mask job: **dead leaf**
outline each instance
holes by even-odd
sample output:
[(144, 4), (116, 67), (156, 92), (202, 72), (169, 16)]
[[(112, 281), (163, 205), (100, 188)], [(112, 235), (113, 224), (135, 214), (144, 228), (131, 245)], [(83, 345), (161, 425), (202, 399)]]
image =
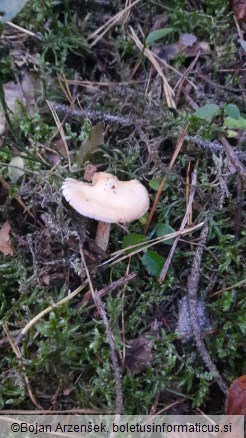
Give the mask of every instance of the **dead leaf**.
[(231, 6), (234, 13), (237, 19), (244, 21), (246, 21), (246, 1), (244, 0), (231, 0)]
[(11, 181), (12, 182), (15, 184), (24, 173), (25, 162), (24, 162), (23, 158), (19, 157), (15, 156), (17, 157), (12, 158), (9, 164), (8, 169), (8, 174)]
[(226, 415), (246, 415), (246, 375), (244, 375), (240, 377), (233, 381), (229, 389), (229, 394), (226, 403)]
[(62, 155), (63, 158), (66, 158), (67, 156), (66, 148), (64, 144), (64, 142), (62, 138), (55, 140), (54, 143), (55, 148), (60, 155)]
[(209, 53), (210, 47), (208, 43), (203, 41), (199, 42), (196, 36), (192, 34), (181, 34), (178, 41), (174, 43), (170, 44), (164, 45), (159, 46), (152, 49), (160, 58), (169, 61), (174, 59), (181, 53), (186, 57), (196, 57), (199, 52), (202, 54)]
[[(232, 382), (232, 384), (230, 385), (228, 397), (226, 401), (226, 415), (246, 415), (246, 375), (243, 375)], [(241, 438), (242, 436), (241, 430), (239, 426), (236, 421), (233, 425), (233, 436), (235, 437)], [(220, 432), (217, 438), (225, 438), (228, 433), (224, 432)], [(246, 429), (244, 432), (244, 438), (246, 438)]]
[(179, 39), (179, 43), (186, 47), (190, 47), (194, 45), (197, 41), (197, 37), (195, 35), (186, 33), (187, 34), (181, 34)]
[(104, 142), (104, 127), (103, 123), (99, 122), (91, 128), (89, 135), (82, 143), (78, 152), (76, 156), (76, 163), (78, 164), (79, 168), (85, 160), (87, 156), (95, 151), (97, 147), (103, 144)]
[(88, 163), (87, 165), (86, 163), (84, 175), (84, 180), (88, 182), (91, 182), (94, 174), (97, 170), (97, 167), (94, 165), (90, 163)]
[(75, 388), (73, 385), (71, 385), (69, 386), (63, 390), (63, 395), (67, 397), (68, 396), (72, 393), (70, 392), (73, 392)]
[(144, 370), (150, 366), (153, 360), (152, 351), (153, 343), (153, 339), (144, 335), (138, 338), (131, 340), (127, 342), (126, 361), (125, 363), (127, 368), (134, 374), (137, 374)]
[(9, 232), (11, 228), (8, 222), (5, 222), (0, 230), (0, 252), (1, 252), (5, 255), (9, 255), (13, 256), (13, 250), (9, 242)]

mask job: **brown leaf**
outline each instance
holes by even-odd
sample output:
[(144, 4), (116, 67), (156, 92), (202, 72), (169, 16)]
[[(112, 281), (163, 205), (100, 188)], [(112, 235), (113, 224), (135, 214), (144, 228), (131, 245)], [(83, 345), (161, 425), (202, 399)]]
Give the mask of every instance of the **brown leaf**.
[(244, 375), (240, 377), (233, 381), (229, 389), (229, 394), (226, 403), (226, 415), (246, 415), (246, 375)]
[(143, 335), (138, 338), (128, 341), (128, 349), (126, 353), (126, 366), (133, 374), (137, 374), (144, 370), (150, 366), (153, 360), (152, 351), (153, 344), (153, 340)]
[(234, 13), (237, 19), (244, 21), (246, 21), (246, 0), (231, 0), (231, 6)]
[(76, 155), (76, 160), (75, 160), (79, 167), (80, 166), (81, 166), (89, 155), (93, 153), (98, 147), (104, 143), (104, 127), (103, 123), (99, 122), (97, 124), (91, 127), (90, 132), (88, 136), (82, 143), (79, 150)]
[[(226, 415), (246, 415), (246, 375), (243, 375), (232, 382), (232, 383), (229, 389), (229, 393), (228, 397), (226, 401)], [(233, 425), (233, 436), (236, 438), (243, 437), (241, 432), (240, 427), (237, 423)], [(217, 438), (225, 438), (229, 434), (225, 432), (220, 432)], [(244, 438), (246, 438), (246, 430), (244, 433)]]
[(11, 227), (10, 226), (8, 222), (5, 222), (0, 230), (0, 252), (1, 252), (6, 255), (13, 255), (13, 250), (9, 242), (9, 232)]
[(89, 163), (85, 165), (84, 179), (85, 181), (90, 182), (92, 181), (93, 176), (97, 170), (97, 167), (94, 165), (90, 163)]
[(210, 49), (209, 43), (202, 41), (197, 41), (197, 37), (192, 34), (181, 34), (178, 41), (174, 43), (155, 47), (153, 50), (161, 59), (165, 59), (168, 61), (175, 59), (181, 52), (185, 57), (196, 57), (199, 52), (202, 54), (208, 53)]

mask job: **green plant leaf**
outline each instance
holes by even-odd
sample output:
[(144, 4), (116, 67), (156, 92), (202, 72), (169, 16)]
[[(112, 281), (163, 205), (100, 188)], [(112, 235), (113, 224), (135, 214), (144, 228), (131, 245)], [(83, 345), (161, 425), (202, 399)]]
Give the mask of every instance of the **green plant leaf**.
[[(156, 233), (157, 237), (160, 237), (165, 236), (174, 232), (176, 231), (169, 225), (164, 223), (160, 223), (157, 228)], [(173, 238), (165, 241), (163, 241), (163, 243), (168, 245), (172, 245), (174, 241), (174, 238)]]
[(246, 120), (245, 118), (240, 116), (239, 119), (236, 120), (236, 119), (229, 116), (225, 118), (224, 122), (224, 126), (230, 129), (239, 129), (243, 130), (246, 129)]
[[(123, 238), (122, 245), (123, 248), (127, 248), (129, 246), (135, 245), (137, 244), (146, 242), (147, 239), (145, 235), (140, 234), (136, 233), (130, 233)], [(140, 248), (142, 246), (138, 246), (136, 249)], [(132, 249), (129, 251), (134, 251), (134, 249)]]
[(162, 29), (155, 30), (149, 33), (145, 41), (146, 45), (150, 45), (164, 37), (173, 31), (173, 28), (160, 28)]
[(142, 216), (137, 220), (142, 224), (146, 224), (147, 222), (148, 217), (148, 213), (147, 212)]
[(195, 113), (195, 116), (199, 118), (208, 122), (211, 122), (214, 117), (220, 112), (220, 108), (218, 105), (214, 104), (207, 104), (197, 109)]
[(165, 261), (164, 257), (163, 257), (156, 252), (157, 251), (149, 250), (151, 251), (146, 251), (142, 258), (142, 262), (149, 274), (158, 277), (160, 274)]
[(236, 104), (229, 104), (227, 105), (225, 105), (224, 109), (226, 114), (230, 117), (237, 120), (240, 118), (240, 111)]
[(22, 9), (25, 5), (27, 1), (28, 0), (1, 0), (0, 5), (0, 22), (4, 22), (11, 21)]
[(158, 191), (160, 185), (163, 179), (164, 178), (156, 178), (151, 180), (150, 179), (149, 184), (150, 188), (156, 191)]

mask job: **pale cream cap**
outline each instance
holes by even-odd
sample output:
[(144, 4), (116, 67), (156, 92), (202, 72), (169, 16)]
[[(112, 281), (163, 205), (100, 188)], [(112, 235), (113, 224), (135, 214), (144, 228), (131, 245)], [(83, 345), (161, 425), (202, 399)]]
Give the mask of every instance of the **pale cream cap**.
[(81, 214), (87, 217), (109, 223), (128, 223), (141, 217), (149, 208), (149, 196), (145, 187), (138, 180), (124, 181), (119, 181), (117, 177), (108, 173), (98, 172), (93, 175), (92, 183), (81, 182), (70, 178), (66, 179), (62, 186), (63, 195), (70, 205)]

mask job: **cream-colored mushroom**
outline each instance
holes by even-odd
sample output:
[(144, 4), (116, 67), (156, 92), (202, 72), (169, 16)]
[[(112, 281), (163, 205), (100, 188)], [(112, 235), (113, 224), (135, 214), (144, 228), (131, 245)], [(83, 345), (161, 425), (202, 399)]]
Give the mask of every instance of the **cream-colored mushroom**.
[(83, 182), (68, 178), (65, 181), (62, 186), (63, 195), (70, 205), (81, 214), (85, 216), (99, 221), (96, 236), (96, 242), (104, 251), (107, 249), (111, 223), (128, 223), (142, 216), (149, 209), (149, 196), (145, 187), (138, 180), (124, 181), (119, 181), (117, 177), (111, 174), (102, 172), (94, 173), (91, 183)]

